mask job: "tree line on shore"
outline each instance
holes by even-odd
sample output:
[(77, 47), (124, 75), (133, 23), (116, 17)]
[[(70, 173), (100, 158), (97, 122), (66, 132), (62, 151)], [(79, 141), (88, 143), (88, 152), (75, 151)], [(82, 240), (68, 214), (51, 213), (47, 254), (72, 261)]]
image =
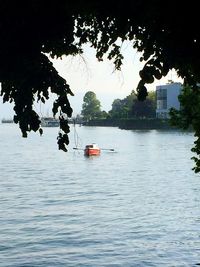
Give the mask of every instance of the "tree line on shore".
[(139, 101), (137, 97), (136, 93), (133, 89), (130, 94), (123, 99), (116, 99), (113, 101), (111, 110), (107, 112), (101, 109), (101, 102), (93, 91), (89, 91), (84, 95), (81, 113), (82, 119), (87, 122), (92, 120), (109, 119), (128, 119), (135, 118), (139, 119), (144, 118), (156, 118), (156, 95), (155, 91), (150, 91), (147, 98), (143, 101)]

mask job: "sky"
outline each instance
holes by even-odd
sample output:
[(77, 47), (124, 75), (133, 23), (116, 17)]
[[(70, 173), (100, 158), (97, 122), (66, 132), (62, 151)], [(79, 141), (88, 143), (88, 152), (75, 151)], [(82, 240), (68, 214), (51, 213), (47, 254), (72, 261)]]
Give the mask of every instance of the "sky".
[[(108, 60), (105, 58), (103, 62), (98, 62), (95, 56), (95, 50), (87, 45), (85, 46), (83, 55), (74, 57), (70, 56), (52, 60), (54, 66), (62, 77), (65, 78), (71, 89), (74, 94), (74, 97), (69, 96), (69, 100), (73, 109), (73, 116), (80, 114), (84, 96), (87, 91), (94, 91), (98, 100), (99, 99), (101, 103), (101, 109), (107, 111), (111, 110), (113, 100), (118, 98), (122, 99), (129, 95), (134, 88), (135, 90), (140, 79), (139, 72), (142, 68), (144, 63), (139, 62), (140, 54), (132, 48), (130, 43), (124, 43), (121, 49), (124, 57), (123, 64), (121, 71), (115, 70), (113, 62)], [(183, 82), (176, 74), (175, 71), (171, 71), (166, 77), (156, 81), (152, 84), (148, 84), (147, 87), (148, 91), (155, 90), (156, 86), (166, 84), (168, 80), (172, 80), (175, 82)], [(39, 115), (45, 116), (51, 115), (52, 104), (54, 99), (53, 94), (49, 101), (44, 105), (36, 103), (35, 108)], [(8, 103), (2, 104), (2, 98), (0, 104), (0, 119), (4, 118), (8, 119), (12, 118), (14, 114), (12, 105)]]

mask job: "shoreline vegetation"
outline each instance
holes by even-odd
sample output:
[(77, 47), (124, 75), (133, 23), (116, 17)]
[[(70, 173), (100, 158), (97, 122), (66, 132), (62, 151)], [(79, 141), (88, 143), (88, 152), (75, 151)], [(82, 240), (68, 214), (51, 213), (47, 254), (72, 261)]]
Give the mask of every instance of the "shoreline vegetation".
[(170, 124), (170, 120), (168, 119), (148, 118), (140, 119), (136, 118), (132, 118), (130, 119), (98, 119), (90, 120), (87, 122), (82, 122), (81, 125), (86, 126), (96, 126), (113, 127), (117, 127), (121, 129), (128, 130), (176, 130), (181, 129)]
[[(177, 127), (171, 125), (169, 119), (149, 118), (130, 118), (124, 119), (126, 118), (120, 119), (109, 118), (103, 119), (92, 119), (87, 121), (87, 122), (82, 120), (81, 118), (77, 119), (78, 118), (73, 118), (69, 120), (69, 124), (79, 124), (80, 126), (84, 126), (105, 127), (118, 127), (119, 129), (130, 130), (177, 130), (188, 131), (192, 131), (192, 129), (184, 130)], [(2, 119), (1, 123), (13, 123), (15, 122), (11, 119)], [(57, 119), (57, 125), (55, 126), (59, 126), (59, 120)], [(49, 125), (49, 127), (53, 127), (55, 125)], [(55, 118), (51, 118), (55, 120), (56, 120)]]

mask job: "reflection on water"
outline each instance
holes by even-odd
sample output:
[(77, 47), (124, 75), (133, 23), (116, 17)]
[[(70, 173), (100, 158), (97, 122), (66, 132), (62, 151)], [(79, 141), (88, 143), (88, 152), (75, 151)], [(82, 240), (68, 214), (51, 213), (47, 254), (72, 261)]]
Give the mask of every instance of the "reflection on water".
[(192, 155), (190, 151), (194, 140), (192, 133), (183, 133), (175, 131), (126, 131), (115, 128), (79, 127), (78, 134), (83, 146), (88, 143), (95, 142), (101, 147), (113, 148), (116, 153), (104, 151), (97, 157), (84, 157), (83, 151), (74, 151), (73, 130), (70, 137), (71, 142), (67, 153), (57, 150), (56, 138), (57, 134), (56, 129), (52, 128), (47, 129), (42, 137), (36, 134), (32, 134), (26, 139), (21, 138), (18, 128), (14, 125), (0, 125), (1, 162), (0, 195), (0, 266), (4, 267), (71, 266), (85, 266), (89, 267), (104, 266), (194, 266), (200, 262), (200, 241), (199, 237), (200, 217), (200, 182), (199, 175), (192, 172), (193, 163), (190, 159)]

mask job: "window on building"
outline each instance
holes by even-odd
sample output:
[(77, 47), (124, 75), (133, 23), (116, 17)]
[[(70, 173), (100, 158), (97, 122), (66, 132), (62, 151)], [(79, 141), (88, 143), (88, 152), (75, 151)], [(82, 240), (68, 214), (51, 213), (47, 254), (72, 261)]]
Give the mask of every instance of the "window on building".
[(167, 109), (167, 89), (158, 89), (156, 92), (157, 105), (157, 109)]

